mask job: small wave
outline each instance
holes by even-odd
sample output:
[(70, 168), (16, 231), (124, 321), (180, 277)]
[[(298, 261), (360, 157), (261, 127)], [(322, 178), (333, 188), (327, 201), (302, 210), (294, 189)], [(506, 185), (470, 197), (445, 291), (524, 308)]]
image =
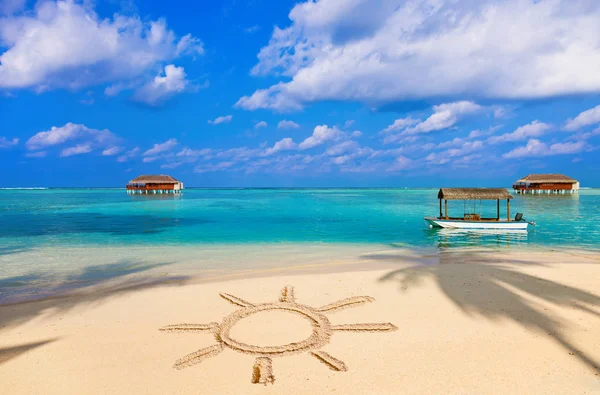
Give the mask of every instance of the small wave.
[(0, 188), (0, 190), (46, 190), (50, 188), (45, 187), (15, 187), (13, 188)]

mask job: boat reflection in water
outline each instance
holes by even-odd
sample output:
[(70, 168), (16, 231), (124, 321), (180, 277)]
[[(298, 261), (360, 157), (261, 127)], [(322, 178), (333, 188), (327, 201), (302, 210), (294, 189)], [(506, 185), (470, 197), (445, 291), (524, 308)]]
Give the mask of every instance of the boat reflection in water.
[(438, 248), (453, 248), (476, 247), (489, 247), (502, 246), (519, 245), (527, 243), (530, 233), (526, 230), (507, 230), (485, 229), (463, 229), (441, 228), (425, 229), (426, 237), (436, 244)]

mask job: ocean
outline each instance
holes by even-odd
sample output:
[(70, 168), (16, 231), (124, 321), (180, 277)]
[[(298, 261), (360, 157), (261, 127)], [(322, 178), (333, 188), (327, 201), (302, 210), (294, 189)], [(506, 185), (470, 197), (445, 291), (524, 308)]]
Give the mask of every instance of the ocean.
[[(0, 190), (0, 302), (16, 290), (30, 289), (37, 283), (37, 293), (52, 279), (56, 285), (46, 293), (51, 294), (65, 282), (87, 284), (151, 269), (149, 265), (178, 265), (179, 271), (169, 267), (169, 273), (189, 274), (195, 271), (277, 266), (278, 259), (284, 264), (303, 264), (302, 251), (316, 251), (313, 246), (335, 246), (336, 255), (357, 246), (446, 250), (465, 247), (516, 248), (544, 247), (549, 248), (596, 249), (600, 248), (600, 189), (583, 189), (578, 195), (544, 196), (516, 195), (511, 204), (511, 217), (521, 211), (525, 218), (538, 223), (527, 232), (470, 232), (430, 229), (423, 220), (423, 216), (436, 216), (438, 211), (437, 189), (186, 189), (181, 196), (162, 195), (140, 196), (127, 195), (124, 189), (60, 189), (26, 190)], [(481, 210), (484, 215), (495, 216), (496, 201), (483, 202)], [(462, 215), (465, 209), (462, 202), (449, 202), (451, 215)], [(280, 252), (258, 262), (258, 254), (276, 250)], [(283, 246), (294, 246), (295, 260), (289, 257), (291, 251)], [(506, 205), (503, 201), (501, 216), (506, 217)]]

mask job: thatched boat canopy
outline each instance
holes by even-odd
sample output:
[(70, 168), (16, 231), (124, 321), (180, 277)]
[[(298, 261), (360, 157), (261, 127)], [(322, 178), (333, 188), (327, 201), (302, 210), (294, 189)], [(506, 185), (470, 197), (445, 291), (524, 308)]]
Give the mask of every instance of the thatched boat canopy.
[(172, 177), (168, 175), (141, 175), (130, 181), (130, 184), (148, 184), (152, 183), (169, 184), (176, 184), (180, 182)]
[(519, 180), (518, 179), (517, 183), (530, 183), (537, 184), (541, 183), (560, 184), (566, 184), (564, 183), (572, 184), (576, 184), (578, 181), (567, 176), (560, 174), (531, 174)]
[(502, 188), (441, 188), (438, 194), (438, 199), (451, 200), (487, 200), (508, 199), (512, 199), (513, 197), (506, 189)]

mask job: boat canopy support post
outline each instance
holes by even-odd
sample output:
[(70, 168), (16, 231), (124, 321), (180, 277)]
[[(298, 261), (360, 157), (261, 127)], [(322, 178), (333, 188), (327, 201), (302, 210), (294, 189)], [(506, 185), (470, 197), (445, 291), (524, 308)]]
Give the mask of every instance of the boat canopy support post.
[(448, 214), (448, 202), (445, 198), (444, 203), (445, 201), (445, 219), (449, 219)]
[(442, 199), (439, 199), (439, 217), (440, 219), (444, 218), (442, 216), (443, 213), (442, 212)]
[(500, 218), (500, 199), (497, 199), (497, 219), (499, 222)]

